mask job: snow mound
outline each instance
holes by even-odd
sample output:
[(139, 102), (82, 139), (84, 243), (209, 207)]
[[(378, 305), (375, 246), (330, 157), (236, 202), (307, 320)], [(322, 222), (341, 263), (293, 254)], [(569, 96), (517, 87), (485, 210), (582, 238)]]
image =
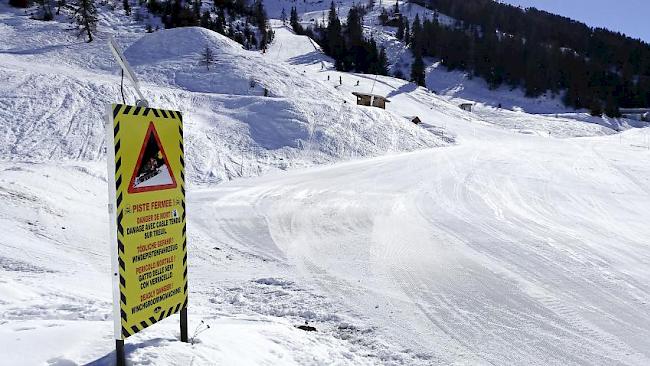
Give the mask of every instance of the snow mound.
[(198, 27), (184, 27), (160, 31), (147, 34), (135, 42), (125, 51), (125, 55), (132, 65), (149, 64), (153, 64), (158, 63), (164, 60), (175, 59), (181, 59), (195, 57), (201, 54), (207, 46), (213, 49), (219, 49), (223, 51), (230, 50), (242, 49), (242, 46), (226, 37), (206, 29)]
[[(189, 91), (209, 93), (230, 94), (253, 96), (263, 96), (266, 92), (269, 96), (297, 98), (320, 98), (323, 93), (329, 98), (340, 99), (340, 95), (333, 90), (323, 90), (323, 85), (310, 79), (305, 73), (292, 67), (287, 63), (270, 60), (258, 51), (244, 50), (242, 46), (222, 35), (206, 29), (195, 27), (164, 30), (145, 35), (125, 50), (125, 55), (135, 68), (137, 73), (144, 81), (172, 87), (180, 87)], [(208, 68), (202, 61), (206, 47), (213, 51), (214, 61)], [(292, 50), (305, 42), (295, 35), (285, 47)]]

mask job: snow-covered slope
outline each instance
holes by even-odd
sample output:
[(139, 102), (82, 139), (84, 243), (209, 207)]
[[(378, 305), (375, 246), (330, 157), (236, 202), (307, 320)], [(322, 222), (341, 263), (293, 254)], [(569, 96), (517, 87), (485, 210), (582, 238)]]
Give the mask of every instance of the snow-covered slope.
[[(192, 182), (218, 182), (240, 176), (254, 176), (266, 171), (318, 164), (362, 156), (375, 156), (394, 151), (403, 151), (446, 145), (440, 138), (414, 126), (393, 113), (359, 108), (351, 104), (352, 96), (338, 91), (330, 84), (302, 76), (302, 70), (269, 61), (257, 52), (247, 51), (223, 36), (201, 28), (184, 28), (147, 34), (122, 32), (116, 35), (131, 46), (125, 52), (144, 82), (143, 88), (152, 106), (182, 110), (189, 126), (188, 149), (194, 153), (188, 163)], [(89, 46), (71, 40), (59, 28), (8, 12), (1, 15), (13, 25), (2, 28), (11, 30), (29, 28), (36, 32), (50, 33), (58, 44), (30, 49), (18, 39), (0, 55), (0, 102), (3, 107), (0, 111), (1, 140), (0, 155), (3, 159), (22, 160), (78, 159), (95, 160), (103, 158), (104, 138), (102, 130), (105, 103), (120, 101), (119, 80), (105, 43), (108, 29), (98, 35), (98, 40)], [(209, 71), (199, 64), (200, 53), (208, 45), (216, 54), (216, 62)], [(127, 84), (125, 93), (127, 100), (133, 103), (133, 94)], [(42, 34), (35, 42), (45, 42)], [(264, 97), (264, 88), (268, 89), (269, 97)], [(61, 61), (52, 64), (52, 57)]]
[[(190, 192), (189, 209), (191, 301), (190, 330), (198, 332), (196, 345), (179, 344), (176, 317), (129, 340), (128, 357), (135, 364), (378, 364), (415, 365), (448, 364), (614, 364), (643, 365), (648, 363), (650, 250), (644, 241), (650, 233), (644, 222), (650, 207), (650, 156), (644, 131), (630, 131), (618, 136), (584, 139), (558, 139), (518, 134), (474, 122), (449, 118), (447, 127), (459, 131), (458, 147), (422, 151), (234, 182), (209, 189)], [(112, 357), (108, 247), (105, 241), (105, 175), (103, 163), (30, 163), (6, 162), (0, 164), (2, 246), (0, 262), (1, 271), (0, 336), (9, 351), (2, 352), (11, 365), (78, 364), (110, 365)], [(319, 330), (308, 334), (293, 327), (307, 321)]]
[[(103, 42), (113, 32), (127, 50), (152, 105), (183, 110), (192, 184), (188, 192), (188, 215), (191, 345), (178, 342), (178, 317), (168, 319), (127, 340), (126, 354), (133, 365), (489, 365), (645, 365), (650, 363), (650, 249), (648, 245), (650, 206), (650, 138), (643, 128), (615, 134), (616, 125), (605, 126), (552, 114), (543, 116), (495, 108), (492, 102), (478, 104), (474, 114), (459, 110), (456, 100), (390, 77), (339, 73), (309, 39), (297, 36), (275, 21), (276, 40), (265, 54), (246, 51), (223, 37), (193, 27), (143, 35), (141, 26), (102, 8), (98, 42), (87, 45), (69, 36), (64, 24), (32, 21), (1, 4), (0, 13), (0, 89), (0, 281), (0, 363), (12, 365), (113, 365), (113, 351), (106, 203), (106, 180), (102, 130), (104, 103), (120, 100), (119, 79)], [(353, 90), (386, 95), (391, 100), (386, 111), (356, 106)], [(216, 50), (216, 65), (209, 71), (197, 61), (206, 45)], [(424, 124), (414, 127), (403, 117), (419, 116)], [(318, 331), (308, 333), (295, 327), (307, 322)], [(283, 170), (322, 163), (318, 168)], [(241, 175), (262, 177), (224, 181)]]
[[(632, 119), (613, 119), (588, 116), (587, 110), (576, 111), (564, 105), (561, 96), (548, 92), (537, 98), (527, 98), (522, 88), (500, 87), (493, 91), (483, 79), (470, 77), (465, 71), (450, 71), (440, 63), (440, 59), (425, 59), (426, 66), (426, 88), (444, 97), (452, 103), (472, 102), (495, 109), (500, 105), (506, 114), (511, 111), (522, 111), (529, 113), (551, 115), (562, 114), (561, 121), (574, 120), (598, 124), (610, 129), (619, 130), (649, 125)], [(413, 59), (411, 51), (407, 45), (395, 37), (397, 27), (382, 26), (378, 18), (383, 7), (392, 12), (396, 2), (392, 0), (374, 1), (374, 8), (367, 8), (367, 13), (363, 20), (365, 36), (374, 38), (380, 46), (385, 47), (390, 65), (389, 69), (391, 74), (400, 73), (405, 78), (409, 77)], [(331, 2), (319, 0), (307, 0), (297, 3), (291, 0), (265, 0), (264, 2), (271, 15), (279, 18), (283, 8), (288, 14), (290, 7), (296, 7), (301, 23), (305, 26), (327, 23), (327, 16)], [(454, 27), (456, 20), (446, 15), (409, 2), (400, 2), (400, 14), (411, 22), (418, 16), (422, 20), (436, 17), (441, 24)], [(350, 0), (335, 1), (338, 15), (344, 21), (350, 8), (355, 5), (367, 5), (362, 2)], [(511, 129), (515, 124), (504, 124)], [(488, 113), (494, 115), (494, 110)], [(498, 123), (499, 117), (494, 120)]]
[(217, 227), (218, 235), (240, 250), (281, 255), (331, 296), (380, 325), (376, 332), (420, 355), (423, 364), (450, 364), (577, 365), (606, 364), (644, 365), (650, 362), (650, 296), (650, 249), (646, 240), (650, 232), (644, 218), (650, 214), (650, 152), (640, 147), (645, 136), (636, 130), (618, 137), (577, 140), (561, 140), (499, 132), (480, 127), (458, 147), (427, 151), (237, 183), (193, 195), (201, 223)]

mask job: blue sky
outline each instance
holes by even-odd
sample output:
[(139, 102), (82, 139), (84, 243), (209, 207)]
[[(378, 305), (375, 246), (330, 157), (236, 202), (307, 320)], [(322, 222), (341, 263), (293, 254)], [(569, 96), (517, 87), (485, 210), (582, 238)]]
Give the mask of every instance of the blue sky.
[(650, 0), (501, 0), (501, 2), (526, 7), (533, 7), (581, 21), (591, 26), (603, 27), (624, 33), (634, 38), (640, 38), (650, 43)]

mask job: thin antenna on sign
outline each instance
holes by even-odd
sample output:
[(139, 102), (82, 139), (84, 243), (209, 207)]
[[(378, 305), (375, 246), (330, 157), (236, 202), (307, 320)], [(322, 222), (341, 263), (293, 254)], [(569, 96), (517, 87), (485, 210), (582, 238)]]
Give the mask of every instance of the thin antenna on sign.
[(108, 44), (116, 60), (120, 66), (123, 72), (132, 83), (135, 89), (139, 99), (136, 101), (136, 105), (143, 107), (148, 107), (148, 103), (144, 97), (141, 91), (139, 86), (139, 82), (136, 76), (118, 45), (111, 35), (109, 38)]

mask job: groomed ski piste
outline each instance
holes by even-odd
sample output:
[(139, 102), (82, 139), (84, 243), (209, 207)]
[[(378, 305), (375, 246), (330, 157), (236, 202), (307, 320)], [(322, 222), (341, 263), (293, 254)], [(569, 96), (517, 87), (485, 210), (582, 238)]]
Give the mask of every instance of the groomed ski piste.
[[(184, 112), (188, 167), (189, 303), (190, 344), (180, 343), (177, 314), (126, 340), (126, 355), (131, 365), (650, 365), (650, 130), (630, 120), (601, 120), (552, 108), (555, 102), (535, 100), (515, 108), (496, 109), (490, 95), (526, 102), (508, 91), (488, 92), (477, 80), (463, 81), (461, 75), (430, 68), (427, 80), (450, 86), (438, 95), (399, 79), (336, 72), (315, 44), (274, 21), (276, 40), (265, 54), (247, 50), (215, 33), (194, 27), (144, 34), (142, 25), (102, 7), (97, 41), (86, 45), (63, 20), (38, 22), (0, 3), (0, 257), (0, 365), (113, 365), (114, 357), (104, 129), (106, 103), (121, 102), (118, 73), (105, 43), (113, 33), (143, 81), (143, 89), (152, 106)], [(356, 106), (353, 90), (389, 96), (388, 110)], [(209, 71), (197, 61), (206, 44), (215, 49), (216, 63)], [(458, 102), (471, 98), (478, 102), (474, 114), (459, 110)], [(418, 115), (424, 122), (417, 127), (404, 118)], [(133, 103), (134, 94), (126, 83), (126, 101)], [(307, 323), (317, 331), (308, 333), (296, 327)], [(544, 109), (545, 115), (527, 114)]]

